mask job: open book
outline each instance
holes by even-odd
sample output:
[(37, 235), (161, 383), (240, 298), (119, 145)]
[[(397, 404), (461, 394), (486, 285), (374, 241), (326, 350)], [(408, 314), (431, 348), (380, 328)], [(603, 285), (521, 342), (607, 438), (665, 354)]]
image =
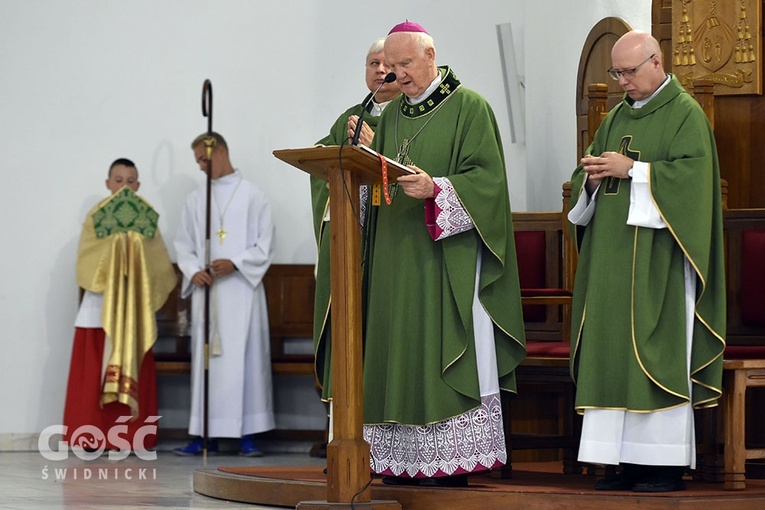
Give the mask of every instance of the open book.
[[(416, 174), (415, 171), (387, 157), (384, 157), (389, 167), (394, 167), (400, 170), (405, 174)], [(360, 143), (357, 147), (379, 158), (379, 153)]]
[[(328, 171), (340, 169), (353, 171), (359, 178), (359, 184), (376, 184), (381, 182), (381, 163), (377, 152), (363, 145), (355, 146), (346, 145), (340, 146), (324, 146), (319, 145), (300, 149), (282, 149), (273, 151), (274, 156), (291, 165), (321, 179), (328, 180)], [(386, 157), (389, 181), (392, 185), (400, 175), (414, 175), (415, 171)]]

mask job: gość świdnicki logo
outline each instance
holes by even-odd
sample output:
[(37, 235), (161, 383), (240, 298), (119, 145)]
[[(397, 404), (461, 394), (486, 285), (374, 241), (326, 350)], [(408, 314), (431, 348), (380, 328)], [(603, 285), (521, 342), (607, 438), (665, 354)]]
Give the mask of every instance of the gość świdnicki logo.
[(53, 461), (60, 461), (68, 459), (70, 446), (75, 456), (85, 461), (94, 460), (100, 457), (106, 448), (106, 440), (119, 449), (108, 451), (109, 460), (116, 461), (126, 459), (132, 451), (141, 460), (152, 461), (157, 459), (156, 451), (150, 451), (146, 449), (145, 444), (146, 437), (157, 434), (157, 422), (162, 416), (148, 416), (143, 425), (134, 434), (132, 444), (125, 436), (128, 431), (127, 422), (131, 420), (131, 416), (120, 416), (104, 436), (104, 431), (93, 425), (84, 425), (77, 428), (70, 436), (70, 443), (59, 441), (56, 448), (52, 448), (51, 441), (52, 437), (58, 434), (63, 435), (67, 433), (68, 427), (64, 425), (51, 425), (42, 431), (38, 440), (38, 450), (45, 459)]

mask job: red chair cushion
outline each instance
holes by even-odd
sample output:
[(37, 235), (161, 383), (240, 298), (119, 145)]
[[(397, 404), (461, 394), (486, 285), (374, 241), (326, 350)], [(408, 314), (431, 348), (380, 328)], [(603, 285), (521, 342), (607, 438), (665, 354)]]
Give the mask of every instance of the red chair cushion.
[(765, 229), (751, 229), (743, 232), (742, 239), (741, 272), (741, 302), (742, 324), (746, 326), (765, 326), (765, 265), (763, 261), (765, 257)]
[(571, 292), (564, 289), (554, 288), (521, 288), (521, 296), (525, 297), (546, 296), (570, 296), (573, 294)]
[(539, 357), (568, 358), (570, 355), (570, 345), (566, 342), (534, 341), (527, 341), (526, 345), (527, 351), (527, 357)]
[[(521, 291), (523, 296), (526, 289), (544, 289), (546, 281), (546, 256), (545, 235), (544, 231), (515, 231), (515, 238), (517, 261)], [(546, 318), (546, 306), (523, 306), (524, 322), (544, 322)]]
[(759, 359), (765, 359), (765, 345), (739, 346), (729, 346), (724, 349), (724, 359), (734, 360)]

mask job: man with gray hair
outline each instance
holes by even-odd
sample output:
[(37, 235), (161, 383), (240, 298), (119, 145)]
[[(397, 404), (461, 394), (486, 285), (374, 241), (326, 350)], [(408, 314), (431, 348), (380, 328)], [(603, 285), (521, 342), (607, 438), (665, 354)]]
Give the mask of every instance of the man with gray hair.
[[(326, 180), (310, 175), (314, 225), (318, 254), (316, 276), (317, 280), (314, 309), (314, 338), (316, 357), (316, 372), (322, 392), (322, 400), (331, 400), (330, 381), (330, 350), (329, 346), (330, 324), (330, 248), (329, 193)], [(318, 141), (317, 145), (340, 145), (353, 136), (363, 110), (366, 104), (366, 114), (361, 129), (359, 139), (361, 144), (369, 146), (372, 141), (380, 116), (387, 105), (401, 93), (396, 82), (386, 82), (385, 78), (391, 69), (384, 62), (383, 46), (385, 39), (381, 37), (371, 45), (367, 53), (365, 63), (365, 83), (370, 92), (362, 102), (350, 108), (338, 117), (327, 136)]]

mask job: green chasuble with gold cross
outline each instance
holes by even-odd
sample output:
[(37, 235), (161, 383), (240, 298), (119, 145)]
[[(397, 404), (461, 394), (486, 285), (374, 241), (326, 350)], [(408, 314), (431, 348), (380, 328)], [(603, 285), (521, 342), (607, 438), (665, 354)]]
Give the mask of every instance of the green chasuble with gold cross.
[[(478, 94), (463, 87), (449, 68), (439, 68), (444, 79), (430, 96), (414, 107), (403, 96), (383, 112), (372, 147), (390, 158), (417, 166), (434, 177), (448, 177), (474, 228), (434, 242), (425, 223), (425, 200), (411, 198), (392, 185), (393, 204), (370, 208), (369, 292), (366, 313), (364, 361), (364, 423), (369, 424), (396, 423), (418, 426), (452, 418), (480, 406), (481, 400), (477, 371), (472, 306), (478, 276), (478, 298), (493, 324), (500, 389), (515, 391), (514, 370), (525, 355), (525, 339), (505, 165), (498, 127), (490, 105)], [(480, 257), (480, 274), (475, 272)]]
[[(642, 108), (634, 109), (628, 96), (607, 115), (587, 153), (597, 156), (608, 151), (623, 153), (636, 161), (649, 163), (648, 178), (651, 198), (667, 228), (657, 229), (627, 225), (631, 179), (604, 179), (596, 193), (595, 213), (586, 227), (578, 227), (579, 257), (574, 289), (571, 369), (576, 385), (576, 409), (601, 408), (646, 412), (672, 408), (690, 402), (697, 408), (715, 406), (720, 395), (726, 314), (720, 174), (713, 131), (702, 109), (674, 78)], [(690, 392), (687, 366), (684, 261), (687, 257), (696, 279), (695, 308), (690, 359)], [(580, 164), (572, 176), (573, 206), (582, 194), (585, 174)]]

